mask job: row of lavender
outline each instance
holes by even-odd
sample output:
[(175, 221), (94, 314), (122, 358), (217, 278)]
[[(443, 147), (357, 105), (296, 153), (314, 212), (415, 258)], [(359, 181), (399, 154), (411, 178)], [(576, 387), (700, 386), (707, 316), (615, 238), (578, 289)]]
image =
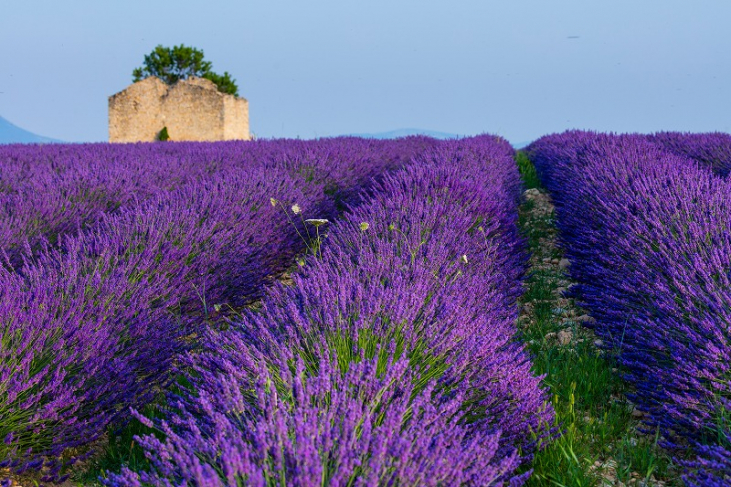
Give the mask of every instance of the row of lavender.
[[(30, 214), (45, 222), (37, 227), (37, 250), (25, 253), (22, 266), (5, 265), (0, 271), (0, 465), (19, 471), (42, 468), (53, 478), (61, 466), (55, 459), (69, 448), (81, 446), (97, 439), (107, 427), (127, 417), (129, 408), (144, 405), (166, 384), (174, 358), (196, 342), (192, 339), (205, 331), (200, 324), (212, 304), (241, 305), (259, 293), (265, 280), (290, 265), (294, 255), (306, 247), (300, 236), (307, 234), (301, 220), (291, 220), (282, 207), (270, 205), (270, 199), (298, 203), (307, 217), (334, 217), (338, 205), (351, 200), (370, 178), (397, 166), (433, 142), (423, 139), (379, 143), (349, 139), (312, 142), (287, 141), (252, 144), (177, 144), (170, 146), (67, 147), (12, 147), (3, 151), (10, 158), (1, 163), (6, 194), (29, 194), (35, 182), (6, 177), (6, 168), (23, 167), (31, 174), (46, 174), (48, 182), (67, 175), (65, 189), (37, 207), (17, 212), (8, 204), (17, 224)], [(98, 160), (91, 155), (107, 151), (120, 168), (103, 170), (108, 174), (124, 175), (133, 188), (120, 196), (115, 186), (104, 187), (115, 178), (96, 174)], [(121, 206), (110, 212), (105, 199)], [(71, 200), (78, 205), (57, 211)], [(47, 232), (56, 232), (53, 245)], [(163, 169), (178, 164), (177, 172)], [(82, 194), (97, 195), (85, 200)]]
[(0, 146), (0, 245), (14, 263), (21, 261), (27, 242), (35, 250), (43, 240), (55, 243), (60, 235), (76, 233), (97, 223), (104, 215), (129, 204), (137, 204), (186, 185), (217, 178), (224, 180), (231, 171), (272, 169), (288, 171), (294, 179), (320, 182), (327, 177), (330, 191), (335, 192), (341, 183), (368, 179), (374, 173), (368, 160), (403, 160), (408, 151), (404, 147), (428, 144), (425, 139), (413, 138), (398, 145), (352, 138), (312, 141), (285, 140), (207, 144), (194, 143), (117, 145), (101, 144), (32, 146), (28, 145)]
[(520, 485), (531, 472), (519, 473), (554, 416), (522, 345), (514, 341), (517, 298), (525, 262), (516, 224), (520, 182), (508, 143), (486, 136), (440, 145), (397, 174), (387, 177), (372, 196), (332, 227), (321, 257), (303, 268), (290, 287), (281, 285), (268, 291), (260, 313), (246, 313), (226, 331), (206, 333), (207, 352), (186, 356), (182, 370), (192, 386), (168, 401), (176, 406), (165, 421), (140, 420), (164, 433), (161, 440), (152, 435), (137, 439), (149, 453), (153, 466), (150, 472), (125, 471), (106, 480), (108, 485), (424, 485)]
[(710, 168), (716, 173), (725, 177), (731, 173), (731, 134), (725, 133), (699, 133), (661, 132), (646, 137), (650, 141), (660, 145), (665, 149), (677, 155), (689, 157)]
[[(709, 167), (718, 171), (720, 167), (671, 153), (654, 139), (639, 135), (611, 135), (582, 132), (569, 132), (540, 139), (526, 149), (556, 203), (557, 218), (573, 278), (579, 283), (571, 291), (598, 321), (592, 326), (606, 348), (615, 351), (625, 377), (634, 386), (633, 401), (648, 414), (647, 426), (660, 428), (665, 445), (680, 455), (690, 446), (700, 455), (696, 462), (679, 461), (687, 466), (686, 481), (691, 485), (729, 485), (731, 466), (731, 285), (731, 182), (713, 174)], [(679, 140), (686, 136), (669, 134), (661, 137)], [(679, 150), (673, 152), (693, 153), (695, 149)]]

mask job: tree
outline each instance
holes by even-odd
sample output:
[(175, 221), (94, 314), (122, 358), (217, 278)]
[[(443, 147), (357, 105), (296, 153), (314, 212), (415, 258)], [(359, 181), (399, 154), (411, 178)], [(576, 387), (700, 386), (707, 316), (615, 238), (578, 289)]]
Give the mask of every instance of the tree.
[(204, 51), (181, 44), (172, 48), (165, 47), (158, 45), (150, 54), (145, 56), (143, 66), (133, 70), (133, 81), (136, 82), (150, 76), (156, 76), (166, 83), (171, 85), (182, 79), (194, 76), (205, 78), (215, 83), (219, 91), (238, 96), (238, 88), (234, 80), (227, 71), (220, 75), (211, 71), (212, 64), (204, 59)]

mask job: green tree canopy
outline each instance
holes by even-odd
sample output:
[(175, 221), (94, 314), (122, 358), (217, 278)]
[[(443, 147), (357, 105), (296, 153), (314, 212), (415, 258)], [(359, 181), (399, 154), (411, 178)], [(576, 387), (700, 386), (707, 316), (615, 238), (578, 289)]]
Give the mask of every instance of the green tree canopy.
[(211, 71), (212, 64), (204, 59), (204, 51), (181, 44), (172, 48), (159, 45), (149, 54), (145, 56), (143, 66), (133, 70), (133, 81), (136, 82), (150, 76), (156, 76), (166, 83), (171, 85), (180, 80), (193, 76), (209, 79), (217, 85), (218, 91), (238, 96), (238, 88), (234, 80), (227, 71), (221, 75)]

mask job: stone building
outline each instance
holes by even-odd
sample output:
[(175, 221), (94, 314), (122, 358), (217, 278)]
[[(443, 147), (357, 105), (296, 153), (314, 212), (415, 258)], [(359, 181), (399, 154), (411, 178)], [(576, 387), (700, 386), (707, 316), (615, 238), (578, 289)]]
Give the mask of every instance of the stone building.
[(109, 142), (135, 142), (156, 140), (164, 127), (172, 141), (185, 141), (250, 140), (249, 126), (248, 103), (246, 99), (219, 92), (215, 84), (208, 79), (192, 77), (178, 82), (170, 86), (156, 77), (152, 76), (135, 83), (118, 93), (109, 97)]

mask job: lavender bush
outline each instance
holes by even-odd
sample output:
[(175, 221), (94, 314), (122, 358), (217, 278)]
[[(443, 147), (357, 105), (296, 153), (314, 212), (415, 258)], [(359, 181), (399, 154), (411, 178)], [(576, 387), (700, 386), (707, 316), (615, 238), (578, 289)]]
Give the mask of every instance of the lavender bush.
[(635, 387), (631, 399), (648, 415), (647, 426), (660, 428), (665, 446), (681, 453), (694, 443), (705, 457), (693, 465), (701, 470), (696, 479), (710, 478), (728, 458), (731, 445), (728, 430), (731, 393), (731, 231), (731, 183), (709, 171), (706, 164), (671, 153), (640, 135), (617, 136), (582, 132), (569, 132), (538, 139), (527, 150), (555, 201), (557, 218), (573, 279), (580, 283), (571, 291), (598, 321), (592, 326), (607, 348), (615, 352), (625, 378)]
[(692, 158), (705, 165), (721, 176), (727, 176), (731, 171), (731, 134), (723, 133), (697, 133), (661, 132), (648, 136), (649, 140), (660, 145), (665, 149), (675, 154)]
[[(333, 215), (339, 204), (355, 199), (360, 185), (367, 184), (367, 179), (399, 164), (408, 154), (432, 143), (423, 139), (376, 144), (347, 139), (318, 142), (257, 146), (274, 152), (275, 156), (259, 153), (261, 161), (249, 167), (227, 164), (226, 169), (168, 191), (158, 191), (142, 202), (135, 199), (112, 212), (94, 216), (96, 222), (78, 234), (60, 234), (54, 244), (40, 239), (37, 250), (24, 256), (22, 267), (9, 260), (0, 271), (0, 434), (0, 465), (21, 472), (26, 469), (47, 467), (48, 479), (56, 477), (61, 466), (57, 459), (64, 450), (96, 440), (108, 425), (124, 418), (130, 406), (139, 407), (165, 386), (174, 356), (196, 344), (195, 337), (204, 334), (203, 318), (212, 304), (243, 304), (260, 293), (264, 281), (291, 264), (291, 258), (305, 246), (301, 239), (302, 222), (292, 225), (284, 213), (269, 204), (270, 198), (296, 202), (311, 216)], [(178, 148), (184, 158), (186, 149), (205, 149), (213, 161), (245, 146), (233, 144), (183, 144)]]
[(170, 398), (171, 409), (165, 421), (140, 420), (162, 431), (163, 439), (152, 436), (137, 439), (146, 449), (153, 466), (152, 471), (109, 474), (107, 485), (446, 485), (520, 485), (530, 473), (516, 474), (516, 469), (529, 457), (554, 416), (522, 346), (514, 340), (517, 298), (525, 262), (516, 222), (520, 182), (508, 143), (489, 137), (445, 143), (415, 160), (409, 168), (386, 178), (373, 195), (330, 229), (320, 258), (309, 261), (290, 287), (279, 285), (268, 291), (261, 312), (247, 312), (227, 330), (206, 332), (206, 352), (186, 355), (183, 368), (192, 387)]
[[(697, 448), (699, 454), (697, 460), (690, 462), (682, 462), (690, 469), (690, 473), (684, 475), (683, 479), (688, 487), (726, 487), (731, 484), (731, 450), (718, 446), (699, 445)], [(722, 433), (726, 436), (727, 442), (731, 437), (731, 431), (727, 430)]]

